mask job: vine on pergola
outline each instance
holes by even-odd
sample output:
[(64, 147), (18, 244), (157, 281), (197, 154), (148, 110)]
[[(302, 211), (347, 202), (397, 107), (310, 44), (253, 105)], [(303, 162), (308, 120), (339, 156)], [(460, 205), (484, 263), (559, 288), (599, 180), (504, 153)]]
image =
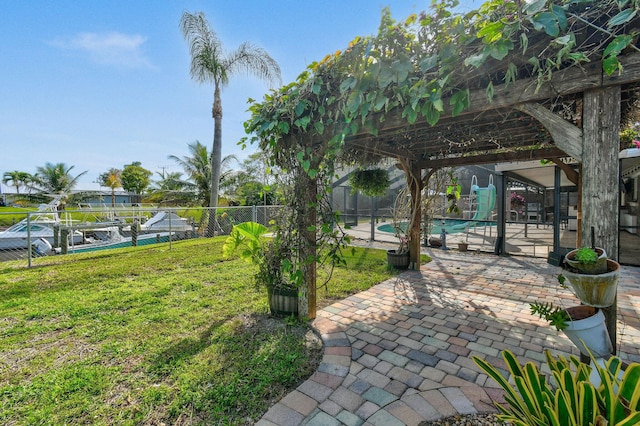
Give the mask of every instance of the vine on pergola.
[[(482, 5), (478, 10), (465, 14), (456, 14), (451, 11), (457, 4), (457, 0), (442, 0), (434, 6), (430, 14), (412, 15), (402, 22), (394, 22), (388, 9), (384, 9), (377, 36), (355, 38), (346, 50), (336, 52), (311, 65), (292, 83), (266, 95), (262, 102), (254, 102), (250, 108), (252, 117), (244, 126), (271, 156), (275, 164), (279, 162), (281, 150), (296, 149), (295, 144), (286, 141), (291, 135), (304, 135), (315, 140), (295, 153), (299, 165), (313, 178), (318, 171), (313, 167), (314, 144), (326, 144), (321, 153), (333, 160), (343, 146), (345, 137), (362, 132), (376, 133), (386, 114), (397, 112), (410, 125), (421, 117), (434, 126), (443, 114), (457, 115), (470, 106), (469, 90), (484, 88), (489, 100), (493, 97), (493, 84), (508, 84), (522, 78), (537, 77), (539, 86), (550, 79), (554, 71), (570, 66), (602, 59), (604, 71), (610, 75), (622, 68), (617, 56), (626, 48), (638, 49), (632, 43), (637, 37), (637, 32), (626, 33), (628, 23), (637, 18), (640, 1), (594, 0), (560, 1), (538, 0), (534, 2), (493, 0)], [(348, 160), (372, 161), (370, 157), (364, 158), (344, 153)], [(585, 28), (590, 29), (590, 36), (584, 37)]]
[[(294, 82), (266, 95), (261, 102), (254, 101), (250, 107), (251, 117), (244, 125), (252, 143), (257, 142), (273, 163), (287, 170), (300, 169), (316, 184), (329, 188), (332, 168), (335, 161), (362, 164), (373, 164), (386, 153), (346, 144), (350, 137), (360, 134), (377, 135), (379, 127), (390, 117), (410, 125), (421, 119), (434, 127), (443, 115), (456, 116), (471, 106), (470, 91), (484, 90), (489, 103), (494, 97), (494, 85), (507, 85), (521, 79), (537, 78), (539, 88), (558, 70), (590, 62), (602, 61), (604, 71), (610, 75), (623, 69), (617, 57), (626, 49), (639, 49), (635, 46), (640, 0), (545, 0), (523, 1), (490, 0), (477, 10), (464, 14), (452, 12), (458, 0), (441, 0), (428, 12), (410, 16), (402, 22), (395, 22), (384, 8), (377, 36), (356, 37), (344, 51), (339, 51), (311, 64)], [(318, 183), (317, 176), (325, 177)]]

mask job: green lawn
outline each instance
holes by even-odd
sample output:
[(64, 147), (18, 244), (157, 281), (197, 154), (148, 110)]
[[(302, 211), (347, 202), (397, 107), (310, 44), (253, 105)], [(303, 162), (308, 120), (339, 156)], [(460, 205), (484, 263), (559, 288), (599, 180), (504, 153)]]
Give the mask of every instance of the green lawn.
[[(317, 366), (319, 349), (305, 343), (308, 326), (268, 318), (266, 292), (253, 284), (253, 266), (238, 259), (222, 260), (221, 249), (224, 238), (174, 243), (171, 252), (166, 245), (151, 246), (35, 260), (32, 270), (8, 262), (0, 263), (0, 424), (87, 424), (110, 425), (137, 424), (250, 424), (262, 415), (270, 405), (311, 374)], [(318, 290), (319, 304), (365, 289), (394, 275), (387, 267), (384, 250), (348, 249), (346, 265), (335, 272), (328, 291)], [(37, 266), (44, 259), (47, 266)]]

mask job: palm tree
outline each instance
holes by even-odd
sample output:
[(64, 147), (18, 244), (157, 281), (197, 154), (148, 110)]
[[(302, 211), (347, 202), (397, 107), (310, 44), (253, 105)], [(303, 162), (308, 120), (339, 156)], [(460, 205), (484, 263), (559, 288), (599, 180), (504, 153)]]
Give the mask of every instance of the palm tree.
[(183, 188), (195, 192), (197, 201), (203, 206), (209, 206), (211, 165), (210, 158), (206, 147), (197, 140), (195, 142), (188, 144), (188, 148), (190, 155), (181, 158), (174, 155), (169, 155), (168, 159), (175, 161), (181, 166), (189, 180), (183, 184)]
[(111, 168), (106, 172), (101, 174), (98, 178), (98, 183), (102, 186), (111, 188), (111, 199), (112, 207), (115, 207), (115, 189), (121, 187), (122, 187), (122, 170), (115, 168)]
[(44, 167), (37, 167), (37, 172), (34, 177), (34, 181), (39, 188), (41, 192), (52, 194), (62, 194), (69, 193), (77, 184), (80, 177), (87, 173), (87, 170), (74, 177), (70, 173), (75, 166), (71, 166), (67, 167), (65, 163), (60, 163), (54, 164), (50, 163), (46, 163)]
[[(212, 116), (214, 120), (214, 133), (211, 160), (212, 166), (210, 180), (209, 206), (215, 208), (217, 204), (222, 158), (222, 137), (221, 128), (222, 114), (221, 89), (228, 84), (231, 76), (239, 72), (245, 72), (256, 76), (267, 82), (281, 84), (280, 68), (276, 61), (264, 50), (245, 42), (234, 51), (224, 52), (220, 40), (202, 12), (190, 13), (184, 12), (181, 18), (180, 25), (182, 32), (190, 47), (191, 60), (190, 73), (193, 79), (201, 83), (214, 83), (214, 98), (212, 112)], [(215, 210), (209, 219), (208, 232), (209, 237), (215, 234)]]
[(156, 172), (159, 175), (160, 179), (154, 182), (155, 186), (155, 190), (162, 191), (179, 191), (185, 188), (186, 183), (182, 178), (182, 173), (178, 172), (169, 172), (165, 173), (164, 170), (162, 173)]
[(16, 187), (16, 194), (18, 195), (20, 194), (19, 190), (21, 186), (26, 186), (30, 184), (33, 180), (33, 176), (29, 173), (15, 170), (16, 171), (6, 172), (4, 173), (2, 181), (5, 185), (12, 181), (12, 186)]

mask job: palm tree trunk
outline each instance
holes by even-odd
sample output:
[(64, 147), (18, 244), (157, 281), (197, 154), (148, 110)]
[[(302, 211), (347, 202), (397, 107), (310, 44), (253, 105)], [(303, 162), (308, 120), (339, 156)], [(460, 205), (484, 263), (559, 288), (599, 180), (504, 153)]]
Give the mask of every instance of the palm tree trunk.
[(210, 211), (207, 233), (207, 236), (211, 237), (215, 235), (217, 229), (216, 222), (216, 209), (218, 201), (219, 183), (221, 167), (222, 153), (222, 134), (221, 130), (222, 116), (222, 109), (220, 91), (220, 87), (216, 83), (214, 94), (214, 102), (212, 111), (212, 115), (214, 120), (214, 132), (213, 145), (211, 153), (211, 170), (210, 193), (209, 203)]

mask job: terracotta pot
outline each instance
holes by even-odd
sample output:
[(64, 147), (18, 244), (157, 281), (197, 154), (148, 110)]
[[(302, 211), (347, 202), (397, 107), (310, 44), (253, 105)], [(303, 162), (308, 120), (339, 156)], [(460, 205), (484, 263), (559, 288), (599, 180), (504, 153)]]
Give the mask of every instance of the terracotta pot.
[(458, 243), (458, 248), (460, 252), (466, 252), (468, 249), (468, 243)]

